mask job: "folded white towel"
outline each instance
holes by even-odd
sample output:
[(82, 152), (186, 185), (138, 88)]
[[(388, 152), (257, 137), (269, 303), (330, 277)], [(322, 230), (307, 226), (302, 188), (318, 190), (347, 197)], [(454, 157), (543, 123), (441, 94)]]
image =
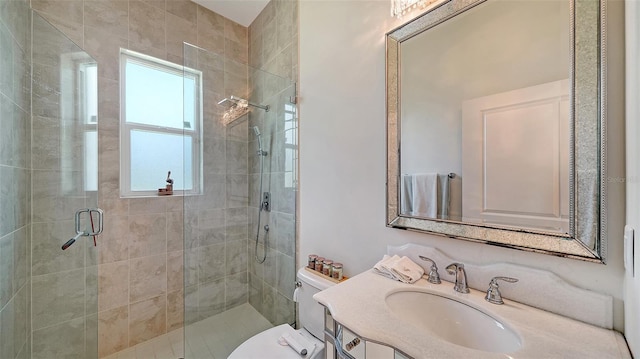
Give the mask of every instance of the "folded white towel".
[(385, 255), (382, 260), (377, 263), (374, 267), (374, 272), (389, 278), (406, 283), (413, 283), (420, 279), (424, 273), (424, 269), (406, 256), (400, 257), (397, 254), (392, 257)]
[(413, 283), (420, 279), (424, 274), (424, 269), (420, 266), (407, 257), (403, 256), (396, 262), (394, 264), (391, 270), (398, 279), (399, 277), (401, 282), (408, 283)]
[[(374, 272), (377, 272), (376, 273), (394, 280), (396, 280), (393, 273), (386, 268), (386, 267), (382, 265), (391, 259), (391, 257), (387, 255), (384, 255), (382, 260), (381, 260), (374, 265)], [(394, 257), (398, 257), (396, 254)]]

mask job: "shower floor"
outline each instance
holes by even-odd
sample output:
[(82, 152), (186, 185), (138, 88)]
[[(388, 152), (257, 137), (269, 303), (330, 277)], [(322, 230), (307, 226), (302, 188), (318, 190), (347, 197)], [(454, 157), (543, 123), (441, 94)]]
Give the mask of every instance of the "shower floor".
[(186, 348), (183, 343), (184, 335), (183, 329), (176, 330), (103, 358), (108, 359), (175, 359), (183, 357), (187, 359), (225, 359), (239, 345), (247, 339), (260, 332), (272, 327), (271, 323), (250, 305), (246, 303), (186, 327)]

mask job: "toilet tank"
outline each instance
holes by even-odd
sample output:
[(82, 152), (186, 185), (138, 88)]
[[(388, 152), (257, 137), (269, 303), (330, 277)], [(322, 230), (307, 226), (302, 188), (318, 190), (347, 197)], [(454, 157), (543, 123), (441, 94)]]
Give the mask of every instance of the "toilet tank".
[(302, 285), (299, 289), (298, 294), (298, 302), (299, 326), (304, 328), (317, 338), (324, 341), (324, 307), (313, 299), (313, 295), (335, 284), (335, 283), (327, 279), (322, 276), (304, 268), (300, 268), (298, 272), (297, 277)]

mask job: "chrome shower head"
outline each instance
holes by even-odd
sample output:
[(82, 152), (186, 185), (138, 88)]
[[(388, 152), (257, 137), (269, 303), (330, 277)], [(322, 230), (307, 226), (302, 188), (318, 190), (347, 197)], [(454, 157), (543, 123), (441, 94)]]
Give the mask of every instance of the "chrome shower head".
[(249, 102), (241, 98), (232, 95), (229, 97), (227, 97), (218, 102), (218, 105), (224, 105), (228, 106), (241, 105), (241, 106), (245, 105)]

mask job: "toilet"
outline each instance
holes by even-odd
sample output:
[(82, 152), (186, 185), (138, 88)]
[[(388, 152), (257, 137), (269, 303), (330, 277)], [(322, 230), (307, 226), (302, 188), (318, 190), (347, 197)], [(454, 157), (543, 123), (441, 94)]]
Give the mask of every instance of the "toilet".
[[(283, 359), (317, 359), (324, 358), (324, 308), (313, 299), (313, 295), (327, 288), (335, 283), (302, 267), (297, 274), (298, 281), (302, 284), (297, 290), (299, 318), (299, 325), (303, 328), (295, 330), (288, 324), (283, 324), (269, 329), (255, 335), (244, 342), (231, 353), (228, 359), (268, 359), (272, 358)], [(303, 356), (299, 354), (289, 346), (279, 344), (279, 338), (287, 334), (294, 339), (302, 336), (310, 343), (315, 344), (315, 350)]]

